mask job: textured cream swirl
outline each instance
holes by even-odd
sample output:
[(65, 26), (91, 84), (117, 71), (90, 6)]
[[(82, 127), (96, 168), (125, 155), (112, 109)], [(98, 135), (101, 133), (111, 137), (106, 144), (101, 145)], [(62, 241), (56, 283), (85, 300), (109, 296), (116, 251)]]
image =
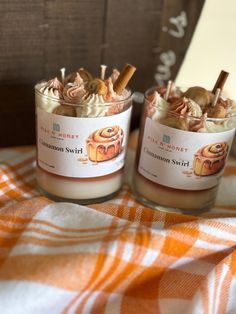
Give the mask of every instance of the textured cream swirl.
[(92, 94), (91, 95), (83, 97), (81, 101), (79, 106), (76, 109), (77, 117), (94, 117), (105, 116), (108, 109), (108, 107), (102, 95)]
[(42, 95), (36, 94), (36, 103), (38, 107), (45, 110), (46, 111), (51, 113), (56, 107), (60, 105), (59, 101), (62, 97), (62, 93), (63, 87), (62, 83), (56, 78), (53, 79), (48, 81), (49, 82), (44, 82), (35, 87), (38, 89), (41, 94)]
[(82, 78), (78, 72), (77, 71), (76, 76), (74, 82), (74, 84), (79, 86), (82, 87), (83, 86), (84, 88), (84, 82)]
[(236, 102), (234, 100), (228, 99), (227, 100), (226, 104), (227, 114), (226, 112), (226, 117), (231, 117), (236, 116)]
[(206, 127), (206, 132), (213, 133), (219, 132), (223, 132), (234, 128), (236, 127), (236, 117), (229, 117), (231, 118), (223, 119), (225, 121), (214, 122), (210, 120), (208, 120), (207, 119), (205, 129)]
[(200, 107), (197, 103), (192, 100), (185, 97), (183, 97), (178, 100), (170, 105), (170, 111), (183, 115), (186, 115), (196, 117), (201, 117), (202, 115), (202, 111)]
[(62, 92), (64, 87), (63, 86), (61, 82), (56, 78), (55, 78), (51, 80), (50, 80), (44, 84), (40, 87), (40, 92), (46, 96), (52, 97), (53, 98), (60, 99), (61, 97)]
[[(179, 87), (175, 86), (173, 86), (170, 91), (168, 98), (168, 103), (172, 103), (179, 99), (181, 96), (182, 98), (183, 93)], [(158, 88), (157, 86), (157, 91), (160, 96), (165, 99), (165, 96), (167, 91), (167, 87), (165, 86), (159, 86)]]
[(220, 98), (217, 104), (217, 105), (224, 106), (226, 113), (225, 118), (221, 119), (216, 119), (214, 122), (213, 119), (207, 119), (206, 124), (206, 132), (212, 133), (217, 132), (224, 132), (224, 131), (232, 129), (236, 127), (236, 102), (230, 99), (223, 100), (225, 99)]
[(107, 88), (107, 94), (105, 96), (105, 100), (108, 101), (112, 101), (116, 99), (116, 95), (117, 95), (113, 88), (113, 85), (111, 77), (109, 78), (105, 81)]
[(117, 79), (119, 77), (120, 73), (117, 69), (113, 69), (113, 71), (110, 77), (113, 84), (114, 84), (114, 83)]
[(194, 132), (202, 132), (202, 133), (206, 132), (206, 125), (207, 115), (206, 113), (202, 115), (203, 116), (199, 118), (201, 119), (196, 119), (191, 123), (190, 124), (189, 131)]
[(63, 92), (63, 96), (65, 100), (72, 103), (76, 103), (80, 102), (81, 98), (86, 94), (86, 92), (82, 83), (81, 85), (73, 84), (70, 83), (66, 85)]
[(110, 76), (105, 82), (105, 83), (107, 87), (107, 92), (105, 96), (104, 94), (104, 99), (106, 102), (110, 102), (121, 101), (129, 96), (130, 93), (125, 89), (122, 93), (123, 94), (119, 95), (114, 91), (113, 86), (112, 79)]
[(154, 120), (157, 121), (161, 119), (166, 115), (168, 108), (168, 102), (163, 99), (157, 91), (154, 91), (154, 92), (150, 99), (147, 100), (147, 105), (146, 109), (147, 111), (147, 115)]

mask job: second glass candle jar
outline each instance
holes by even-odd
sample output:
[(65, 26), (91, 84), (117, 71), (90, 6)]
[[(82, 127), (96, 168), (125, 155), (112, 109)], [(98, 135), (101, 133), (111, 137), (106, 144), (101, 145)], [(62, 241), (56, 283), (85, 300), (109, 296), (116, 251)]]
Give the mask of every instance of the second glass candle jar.
[[(169, 103), (156, 92), (156, 88), (146, 91), (144, 110), (140, 130), (139, 138), (133, 182), (134, 193), (141, 202), (148, 206), (153, 208), (167, 211), (196, 214), (209, 209), (214, 204), (218, 187), (231, 146), (234, 134), (236, 123), (236, 107), (234, 102), (227, 103), (227, 109), (229, 112), (225, 118), (208, 118), (207, 114), (203, 114), (200, 106), (190, 99), (180, 96), (183, 94), (178, 90)], [(213, 110), (217, 110), (219, 106), (214, 108), (209, 106), (208, 110), (209, 116)]]

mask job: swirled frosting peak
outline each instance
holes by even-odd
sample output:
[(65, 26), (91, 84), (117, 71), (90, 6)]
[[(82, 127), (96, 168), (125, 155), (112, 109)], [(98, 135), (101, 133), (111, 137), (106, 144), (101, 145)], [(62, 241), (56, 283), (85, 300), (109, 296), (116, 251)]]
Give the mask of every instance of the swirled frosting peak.
[(113, 86), (112, 79), (110, 76), (105, 82), (105, 83), (107, 87), (107, 92), (104, 96), (105, 101), (109, 102), (120, 101), (124, 99), (129, 96), (129, 92), (126, 90), (124, 90), (122, 95), (119, 95), (114, 91)]
[(77, 116), (80, 117), (92, 117), (105, 116), (108, 109), (104, 99), (102, 95), (94, 94), (88, 94), (90, 95), (85, 95), (82, 99), (79, 106), (78, 106), (76, 110), (77, 112)]
[(75, 81), (74, 79), (74, 84), (79, 86), (82, 87), (83, 86), (84, 88), (84, 82), (82, 78), (78, 72), (76, 72)]
[(64, 87), (62, 83), (55, 77), (55, 78), (50, 80), (42, 85), (40, 88), (40, 92), (46, 96), (47, 96), (59, 99), (61, 98), (62, 92)]
[(83, 79), (82, 78), (78, 72), (77, 72), (73, 83), (68, 83), (65, 87), (63, 91), (63, 96), (64, 98), (67, 102), (76, 103), (80, 102), (81, 98), (85, 96), (86, 92)]
[(206, 113), (202, 115), (203, 116), (199, 118), (201, 119), (197, 119), (192, 123), (190, 123), (189, 131), (194, 132), (202, 132), (202, 133), (206, 132), (206, 125), (207, 117), (207, 113)]
[(59, 107), (59, 102), (62, 97), (63, 88), (64, 88), (62, 83), (56, 78), (52, 79), (47, 82), (40, 83), (37, 85), (37, 89), (40, 93), (41, 94), (36, 93), (36, 102), (38, 107), (45, 110), (46, 111), (51, 113), (58, 105)]
[(200, 117), (202, 116), (202, 112), (201, 108), (197, 103), (192, 100), (185, 97), (179, 99), (170, 105), (170, 111), (183, 115), (187, 115), (195, 117)]
[(151, 104), (154, 106), (158, 107), (160, 109), (166, 109), (168, 105), (167, 101), (162, 98), (160, 94), (156, 91), (154, 91), (154, 92), (151, 99), (149, 100), (151, 100)]
[(117, 94), (115, 92), (113, 88), (112, 78), (111, 77), (109, 78), (105, 81), (107, 88), (107, 93), (105, 97), (106, 101), (112, 101), (116, 99), (117, 98)]
[(68, 83), (64, 89), (63, 94), (64, 99), (69, 102), (75, 103), (80, 102), (81, 98), (86, 94), (86, 92), (84, 88), (83, 84), (80, 85)]
[(165, 116), (168, 109), (168, 104), (161, 96), (157, 91), (153, 91), (155, 92), (150, 96), (148, 100), (147, 111), (147, 115), (151, 118), (156, 121)]
[(174, 84), (173, 83), (169, 93), (168, 98), (169, 99), (164, 98), (166, 97), (167, 89), (167, 87), (165, 86), (161, 86), (157, 87), (157, 91), (160, 96), (168, 101), (168, 103), (172, 103), (174, 102), (181, 97), (182, 97), (182, 93), (183, 94), (179, 87), (174, 86)]
[(113, 71), (110, 77), (113, 84), (115, 81), (116, 81), (120, 74), (120, 73), (117, 69), (113, 69)]

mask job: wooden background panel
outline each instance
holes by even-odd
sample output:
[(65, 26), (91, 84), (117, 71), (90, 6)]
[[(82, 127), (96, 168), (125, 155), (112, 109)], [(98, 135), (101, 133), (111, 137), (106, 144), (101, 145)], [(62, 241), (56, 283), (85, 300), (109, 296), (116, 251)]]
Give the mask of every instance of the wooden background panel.
[(0, 78), (0, 84), (20, 84), (32, 82), (36, 80), (43, 75), (43, 39), (41, 35), (41, 31), (40, 26), (43, 22), (44, 9), (42, 0), (14, 0), (10, 1), (6, 0), (1, 0), (0, 3)]
[(50, 77), (58, 75), (60, 67), (66, 67), (67, 73), (74, 71), (80, 67), (84, 67), (93, 72), (97, 72), (100, 71), (99, 67), (101, 60), (101, 52), (103, 41), (104, 24), (105, 4), (105, 0), (75, 0), (71, 1), (51, 0), (44, 0), (45, 9), (44, 34), (45, 39), (43, 48), (45, 60), (44, 66), (45, 70), (45, 77)]
[(0, 147), (33, 143), (35, 138), (34, 119), (34, 99), (33, 90), (34, 82), (44, 75), (43, 42), (42, 31), (41, 26), (44, 20), (44, 8), (42, 0), (25, 0), (19, 1), (15, 0), (9, 1), (0, 0), (0, 5), (0, 96)]
[[(13, 1), (0, 0), (0, 90), (1, 94), (0, 103), (0, 146), (6, 146), (35, 143), (34, 120), (34, 95), (33, 86), (39, 80), (59, 75), (60, 67), (66, 67), (68, 73), (82, 66), (98, 75), (100, 62), (108, 65), (110, 72), (113, 65), (120, 69), (127, 62), (133, 63), (138, 69), (135, 76), (130, 85), (133, 90), (142, 92), (157, 81), (158, 74), (164, 84), (170, 77), (174, 79), (190, 40), (204, 0), (181, 1), (161, 0), (131, 0), (127, 1), (103, 0), (31, 0)], [(179, 16), (182, 11), (186, 12), (188, 23), (184, 29), (184, 37), (174, 39), (170, 32), (173, 25), (170, 19)], [(169, 51), (173, 51), (176, 57), (174, 64), (163, 75), (163, 54)], [(141, 104), (134, 108), (132, 124), (133, 128), (138, 126), (141, 109)]]
[(0, 36), (0, 88), (2, 96), (0, 100), (0, 135), (0, 143), (0, 147), (35, 143), (34, 110), (34, 86), (36, 82), (44, 78), (49, 78), (60, 74), (59, 69), (65, 66), (69, 72), (83, 66), (98, 73), (101, 60), (101, 49), (103, 41), (105, 1), (88, 0), (72, 1), (49, 0), (23, 1), (6, 1), (0, 0), (1, 14), (0, 25), (1, 29)]
[(120, 69), (127, 61), (133, 64), (138, 68), (135, 76), (130, 85), (133, 90), (143, 91), (153, 83), (154, 59), (152, 53), (153, 47), (159, 43), (159, 32), (163, 5), (163, 1), (149, 0), (144, 1), (142, 0), (133, 1), (119, 0), (108, 0), (106, 24), (106, 29), (105, 42), (103, 54), (103, 63), (107, 64), (111, 67), (116, 66)]

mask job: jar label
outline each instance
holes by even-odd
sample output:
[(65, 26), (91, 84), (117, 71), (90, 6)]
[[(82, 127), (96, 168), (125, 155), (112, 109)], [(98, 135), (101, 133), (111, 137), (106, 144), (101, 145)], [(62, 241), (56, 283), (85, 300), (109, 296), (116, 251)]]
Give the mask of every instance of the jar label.
[(213, 187), (217, 185), (222, 174), (227, 159), (234, 135), (234, 129), (218, 133), (210, 133), (188, 132), (160, 124), (147, 117), (145, 123), (138, 168), (139, 173), (148, 179), (156, 183), (172, 188), (188, 190), (203, 190)]
[(86, 178), (97, 177), (110, 174), (119, 170), (124, 166), (125, 157), (128, 138), (131, 113), (131, 107), (123, 112), (115, 115), (103, 117), (90, 118), (70, 117), (49, 113), (37, 107), (37, 161), (39, 166), (48, 172), (67, 177)]

